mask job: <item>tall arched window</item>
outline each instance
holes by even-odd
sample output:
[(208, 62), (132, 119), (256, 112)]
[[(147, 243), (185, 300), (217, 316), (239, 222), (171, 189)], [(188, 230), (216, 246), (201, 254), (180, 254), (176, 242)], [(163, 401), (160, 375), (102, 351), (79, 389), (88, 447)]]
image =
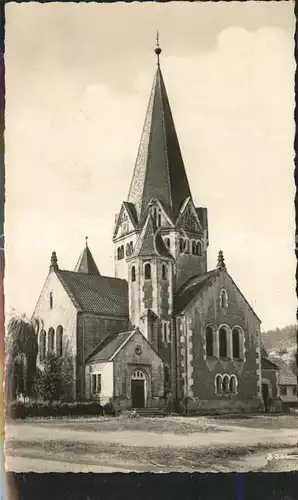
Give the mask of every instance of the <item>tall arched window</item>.
[(206, 329), (206, 353), (207, 357), (212, 357), (214, 354), (213, 335), (213, 331), (212, 327), (208, 326)]
[(167, 280), (168, 274), (168, 269), (166, 265), (167, 264), (162, 264), (162, 280)]
[(223, 385), (222, 383), (223, 389), (223, 393), (228, 393), (229, 391), (229, 376), (227, 375), (226, 374), (223, 378)]
[(164, 368), (164, 385), (167, 387), (168, 386), (170, 381), (169, 368), (170, 367), (166, 366)]
[(136, 273), (135, 266), (132, 266), (131, 271), (131, 281), (134, 282), (136, 281)]
[(146, 263), (145, 266), (145, 280), (150, 280), (151, 278), (151, 267), (150, 263)]
[(125, 258), (124, 257), (124, 245), (122, 245), (121, 248), (121, 259)]
[(200, 256), (202, 255), (202, 246), (201, 242), (197, 242), (197, 255)]
[(197, 255), (197, 246), (195, 241), (192, 241), (192, 253), (193, 255)]
[(46, 334), (45, 330), (42, 330), (40, 333), (39, 350), (39, 357), (41, 362), (45, 360), (46, 354)]
[(131, 242), (129, 243), (130, 249), (130, 254), (134, 253), (133, 252), (133, 242)]
[(221, 327), (219, 331), (219, 356), (222, 357), (227, 357), (227, 332), (225, 328)]
[(160, 227), (161, 225), (161, 214), (159, 211), (157, 218), (157, 226)]
[(49, 298), (50, 309), (53, 309), (53, 294), (51, 291)]
[(240, 338), (241, 334), (239, 329), (236, 327), (234, 327), (232, 331), (232, 357), (238, 359), (240, 359)]
[(215, 389), (217, 394), (221, 394), (222, 392), (222, 376), (219, 374), (217, 374), (215, 378)]
[(238, 383), (237, 379), (235, 375), (231, 375), (229, 383), (229, 389), (231, 393), (235, 394), (237, 393), (237, 389)]
[(119, 246), (117, 249), (117, 259), (120, 260), (121, 258), (121, 249)]
[(56, 354), (59, 358), (60, 357), (63, 355), (63, 328), (60, 324), (57, 328), (56, 335)]
[(130, 254), (130, 245), (128, 242), (126, 245), (126, 256), (129, 256)]
[(48, 349), (47, 349), (49, 354), (53, 353), (54, 351), (54, 343), (55, 333), (53, 328), (50, 328), (48, 332)]
[(170, 248), (170, 238), (166, 237), (168, 238), (165, 238), (165, 241), (167, 248)]
[(189, 254), (189, 241), (187, 238), (184, 242), (184, 252), (187, 254)]

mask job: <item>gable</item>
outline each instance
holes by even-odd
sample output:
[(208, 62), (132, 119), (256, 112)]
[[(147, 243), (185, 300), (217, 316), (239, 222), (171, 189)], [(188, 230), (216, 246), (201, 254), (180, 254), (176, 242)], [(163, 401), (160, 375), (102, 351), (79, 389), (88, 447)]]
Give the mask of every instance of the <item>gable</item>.
[(134, 231), (136, 224), (134, 219), (133, 208), (132, 204), (127, 203), (123, 202), (121, 208), (120, 212), (117, 217), (116, 222), (113, 238), (115, 239), (124, 236), (130, 232)]
[(193, 204), (192, 199), (188, 198), (183, 205), (177, 219), (177, 223), (176, 224), (177, 228), (180, 228), (187, 232), (197, 233), (199, 234), (203, 234), (203, 230), (200, 222), (198, 216), (197, 212)]
[[(63, 317), (65, 314), (65, 310), (73, 311), (75, 314), (80, 305), (73, 300), (72, 300), (59, 279), (56, 272), (50, 272), (47, 277), (44, 284), (34, 309), (33, 316), (40, 317), (43, 319), (51, 314), (58, 314), (58, 310), (63, 312)], [(50, 307), (50, 294), (52, 294), (53, 306), (52, 310)]]
[[(160, 357), (147, 340), (141, 332), (140, 330), (136, 329), (132, 335), (124, 342), (119, 350), (115, 354), (113, 359), (117, 360), (121, 357), (125, 357), (125, 359), (129, 359), (130, 363), (133, 360), (145, 364), (150, 364), (154, 360), (155, 362), (162, 363), (162, 361)], [(141, 348), (141, 352), (139, 354), (139, 347)]]

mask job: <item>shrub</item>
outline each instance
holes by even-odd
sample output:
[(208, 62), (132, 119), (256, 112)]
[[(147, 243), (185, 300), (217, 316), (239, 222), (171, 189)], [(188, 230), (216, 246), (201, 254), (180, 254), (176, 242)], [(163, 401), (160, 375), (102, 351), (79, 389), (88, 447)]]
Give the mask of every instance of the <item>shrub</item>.
[(27, 417), (55, 417), (70, 416), (68, 417), (77, 416), (95, 416), (104, 415), (103, 407), (99, 403), (93, 402), (76, 402), (72, 403), (57, 401), (46, 402), (44, 401), (37, 401), (25, 402), (17, 401), (8, 404), (6, 408), (6, 416), (15, 419), (23, 419)]

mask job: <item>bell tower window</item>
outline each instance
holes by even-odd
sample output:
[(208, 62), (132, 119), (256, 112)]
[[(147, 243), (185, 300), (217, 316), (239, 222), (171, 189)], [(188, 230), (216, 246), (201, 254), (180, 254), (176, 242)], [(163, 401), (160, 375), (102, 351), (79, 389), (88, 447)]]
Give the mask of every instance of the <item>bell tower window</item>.
[(151, 278), (151, 267), (150, 263), (146, 263), (145, 265), (144, 272), (145, 276), (145, 280), (150, 280)]
[(136, 273), (135, 266), (132, 266), (131, 273), (131, 281), (134, 282), (136, 281)]
[(168, 269), (167, 268), (166, 264), (162, 264), (162, 280), (167, 280)]

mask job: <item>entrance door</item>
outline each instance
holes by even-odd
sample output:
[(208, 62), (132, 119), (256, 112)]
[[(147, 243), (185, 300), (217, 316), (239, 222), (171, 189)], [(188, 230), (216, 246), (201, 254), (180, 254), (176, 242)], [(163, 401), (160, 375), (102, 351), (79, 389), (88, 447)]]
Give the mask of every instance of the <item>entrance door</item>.
[(269, 388), (268, 384), (264, 383), (262, 385), (262, 393), (265, 409), (266, 412), (268, 412), (269, 402)]
[(135, 371), (132, 376), (131, 383), (131, 390), (132, 408), (143, 408), (145, 407), (146, 393), (146, 377), (143, 371), (141, 370), (135, 370)]

